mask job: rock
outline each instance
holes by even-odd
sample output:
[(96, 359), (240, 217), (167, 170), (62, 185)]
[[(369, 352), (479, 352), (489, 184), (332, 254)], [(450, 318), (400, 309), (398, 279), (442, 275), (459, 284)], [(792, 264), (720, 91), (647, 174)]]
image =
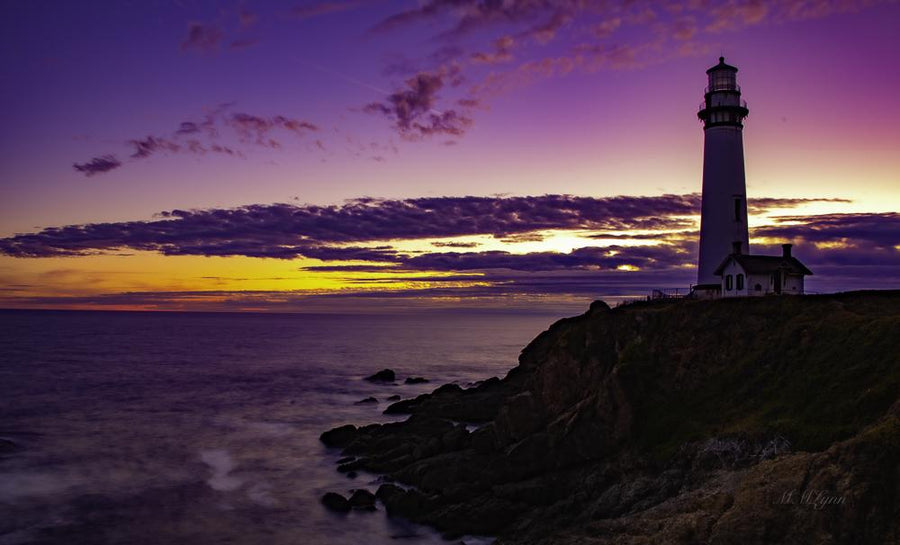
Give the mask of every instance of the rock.
[(469, 434), (464, 425), (458, 425), (453, 429), (445, 433), (441, 438), (441, 443), (443, 450), (452, 451), (459, 450), (468, 445)]
[(501, 408), (497, 416), (496, 423), (497, 429), (502, 431), (506, 443), (513, 443), (536, 431), (543, 423), (540, 417), (540, 409), (532, 393), (527, 391), (522, 393), (509, 397)]
[(422, 377), (407, 377), (404, 382), (406, 384), (418, 384), (425, 383), (429, 382), (429, 380)]
[(385, 503), (389, 501), (398, 494), (404, 493), (403, 489), (393, 484), (387, 483), (379, 486), (375, 494), (376, 498), (380, 500)]
[(374, 397), (370, 397), (363, 399), (354, 403), (355, 405), (372, 404), (377, 404), (378, 400)]
[(490, 387), (498, 385), (502, 382), (497, 376), (483, 380), (477, 381), (470, 386), (476, 388), (486, 387)]
[(601, 300), (596, 300), (590, 304), (589, 310), (589, 314), (593, 315), (594, 314), (605, 312), (611, 310), (608, 304)]
[(395, 491), (379, 497), (385, 505), (385, 507), (389, 515), (398, 515), (414, 521), (421, 520), (428, 509), (428, 499), (420, 492), (416, 490), (404, 490), (400, 489), (399, 492)]
[(470, 434), (471, 444), (475, 451), (481, 454), (489, 454), (493, 452), (497, 449), (497, 439), (494, 430), (494, 424), (490, 423), (476, 430)]
[(353, 425), (345, 425), (323, 432), (320, 436), (320, 440), (326, 445), (330, 447), (338, 447), (342, 448), (348, 446), (356, 437), (358, 429)]
[(464, 391), (459, 385), (452, 383), (448, 383), (441, 386), (434, 391), (434, 394), (447, 393), (456, 393)]
[(413, 399), (402, 400), (388, 406), (384, 414), (415, 414), (419, 413), (438, 414), (445, 418), (461, 421), (476, 423), (486, 422), (494, 418), (504, 399), (504, 393), (508, 391), (509, 387), (498, 379), (494, 378), (485, 381), (472, 388), (464, 389), (456, 384), (446, 384), (438, 388), (430, 394), (423, 394)]
[(352, 462), (356, 460), (356, 456), (347, 456), (339, 459), (335, 462), (339, 465), (346, 464)]
[(365, 380), (375, 382), (391, 382), (395, 381), (395, 372), (390, 369), (384, 369), (370, 376), (365, 378)]
[(392, 395), (386, 398), (386, 401), (397, 401), (401, 400), (401, 396), (396, 394), (394, 395)]
[(339, 472), (344, 473), (355, 472), (355, 471), (364, 467), (365, 460), (359, 459), (352, 460), (352, 461), (340, 464), (337, 469)]
[(349, 500), (350, 505), (355, 509), (372, 510), (376, 509), (375, 504), (376, 496), (367, 490), (363, 489), (358, 489), (354, 491)]
[(412, 411), (419, 403), (416, 399), (406, 399), (391, 404), (384, 410), (384, 414), (410, 414)]
[[(900, 457), (900, 405), (896, 387), (900, 382), (900, 291), (785, 298), (750, 298), (721, 301), (648, 301), (614, 309), (596, 302), (586, 314), (558, 321), (523, 349), (518, 366), (501, 379), (494, 378), (464, 389), (454, 384), (391, 405), (386, 412), (411, 414), (407, 421), (332, 430), (328, 439), (344, 443), (344, 454), (356, 454), (338, 469), (374, 472), (393, 484), (381, 484), (375, 495), (389, 514), (434, 527), (446, 537), (478, 534), (496, 536), (501, 543), (539, 545), (624, 545), (708, 543), (714, 545), (786, 543), (894, 543), (900, 531), (897, 461)], [(470, 434), (468, 424), (482, 424)]]
[(332, 511), (345, 513), (351, 511), (351, 505), (349, 501), (341, 495), (333, 492), (327, 492), (321, 499), (321, 503), (328, 509)]

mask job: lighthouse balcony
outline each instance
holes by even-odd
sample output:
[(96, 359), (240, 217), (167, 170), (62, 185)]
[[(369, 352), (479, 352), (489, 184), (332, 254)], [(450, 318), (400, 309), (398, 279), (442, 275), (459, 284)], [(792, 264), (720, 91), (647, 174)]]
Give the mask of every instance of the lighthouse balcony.
[(701, 102), (698, 108), (701, 113), (707, 110), (716, 109), (737, 109), (748, 110), (748, 105), (746, 100), (740, 99), (730, 103), (710, 103), (706, 101)]
[(734, 83), (725, 82), (721, 82), (707, 87), (704, 90), (704, 94), (708, 94), (712, 92), (721, 91), (728, 91), (740, 93), (741, 91), (740, 86)]

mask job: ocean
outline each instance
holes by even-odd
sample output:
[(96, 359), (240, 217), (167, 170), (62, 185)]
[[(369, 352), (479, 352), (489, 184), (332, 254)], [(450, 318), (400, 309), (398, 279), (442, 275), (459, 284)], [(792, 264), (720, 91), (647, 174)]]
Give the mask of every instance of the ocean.
[[(451, 381), (464, 386), (494, 376), (505, 376), (524, 346), (560, 316), (482, 311), (347, 315), (45, 311), (0, 311), (0, 545), (117, 543), (140, 544), (208, 543), (327, 544), (446, 543), (431, 529), (389, 517), (382, 511), (333, 514), (319, 503), (328, 490), (347, 494), (352, 488), (378, 489), (377, 475), (362, 474), (353, 480), (335, 471), (338, 450), (325, 448), (318, 439), (320, 432), (345, 423), (363, 424), (403, 419), (382, 414), (389, 396), (413, 397)], [(397, 371), (397, 384), (373, 384), (362, 378), (386, 367)], [(427, 384), (402, 384), (407, 376), (425, 376)], [(370, 395), (380, 401), (376, 404), (355, 404)]]

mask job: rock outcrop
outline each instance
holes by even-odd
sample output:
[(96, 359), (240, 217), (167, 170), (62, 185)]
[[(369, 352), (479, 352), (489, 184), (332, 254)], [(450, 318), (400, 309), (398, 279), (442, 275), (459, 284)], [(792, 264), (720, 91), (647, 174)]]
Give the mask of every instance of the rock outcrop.
[(523, 349), (518, 365), (503, 380), (493, 379), (469, 389), (447, 384), (430, 394), (392, 404), (386, 412), (411, 414), (405, 422), (360, 427), (344, 426), (322, 434), (323, 443), (344, 449), (343, 472), (366, 470), (387, 476), (376, 494), (389, 514), (432, 525), (450, 537), (471, 534), (497, 535), (499, 544), (641, 544), (900, 543), (900, 292), (858, 292), (824, 296), (640, 303), (614, 309), (596, 302), (586, 314), (557, 322)]

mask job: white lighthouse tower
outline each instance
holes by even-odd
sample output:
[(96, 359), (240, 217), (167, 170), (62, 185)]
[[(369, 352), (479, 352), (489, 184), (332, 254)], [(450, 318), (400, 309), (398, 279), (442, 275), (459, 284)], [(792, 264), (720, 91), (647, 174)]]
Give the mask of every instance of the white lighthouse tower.
[(724, 57), (719, 57), (719, 63), (708, 70), (708, 85), (698, 116), (703, 121), (705, 134), (700, 239), (697, 292), (707, 290), (718, 292), (721, 279), (716, 273), (717, 268), (727, 256), (733, 253), (749, 253), (749, 244), (742, 132), (743, 128), (742, 122), (749, 112), (736, 80), (737, 68), (725, 63)]

